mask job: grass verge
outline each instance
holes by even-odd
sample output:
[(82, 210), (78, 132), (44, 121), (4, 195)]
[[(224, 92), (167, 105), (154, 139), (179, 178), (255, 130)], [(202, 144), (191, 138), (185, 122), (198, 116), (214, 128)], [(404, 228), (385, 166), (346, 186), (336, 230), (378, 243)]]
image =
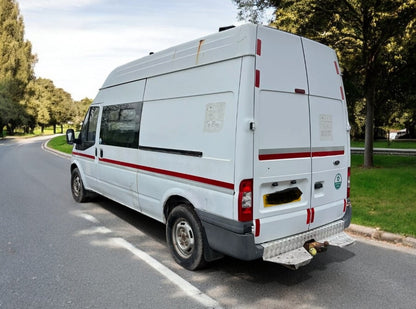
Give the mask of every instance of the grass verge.
[(363, 160), (363, 155), (352, 155), (351, 195), (351, 199), (353, 207), (353, 223), (367, 226), (378, 227), (382, 230), (416, 237), (416, 157), (389, 156), (383, 155), (375, 155), (374, 160), (375, 168), (371, 169), (365, 169), (361, 167)]
[(66, 143), (66, 136), (64, 135), (60, 136), (58, 136), (53, 138), (49, 141), (47, 145), (51, 148), (65, 153), (71, 154), (73, 146)]

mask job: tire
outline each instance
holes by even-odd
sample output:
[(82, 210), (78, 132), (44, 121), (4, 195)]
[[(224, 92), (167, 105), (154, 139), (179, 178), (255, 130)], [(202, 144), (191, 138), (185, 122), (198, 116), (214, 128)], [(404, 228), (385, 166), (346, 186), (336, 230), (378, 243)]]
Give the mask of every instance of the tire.
[(78, 168), (76, 168), (72, 171), (71, 176), (71, 189), (72, 195), (75, 201), (79, 203), (87, 202), (88, 198), (88, 192), (84, 187), (82, 179), (79, 172)]
[(166, 227), (166, 236), (170, 251), (176, 262), (183, 267), (189, 270), (196, 270), (206, 266), (206, 261), (204, 257), (204, 231), (201, 222), (192, 208), (184, 204), (182, 204), (175, 207), (168, 216)]

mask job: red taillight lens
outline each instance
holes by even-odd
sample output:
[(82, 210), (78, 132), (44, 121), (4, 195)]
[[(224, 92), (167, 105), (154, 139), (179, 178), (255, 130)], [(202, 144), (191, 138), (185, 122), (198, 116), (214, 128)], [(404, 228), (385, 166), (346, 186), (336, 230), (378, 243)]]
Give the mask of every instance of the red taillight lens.
[(238, 220), (243, 222), (248, 221), (252, 221), (253, 219), (253, 180), (251, 179), (247, 179), (242, 181), (241, 182), (239, 187), (238, 206)]
[(347, 198), (350, 198), (350, 179), (351, 173), (351, 169), (349, 166), (348, 170), (347, 185)]

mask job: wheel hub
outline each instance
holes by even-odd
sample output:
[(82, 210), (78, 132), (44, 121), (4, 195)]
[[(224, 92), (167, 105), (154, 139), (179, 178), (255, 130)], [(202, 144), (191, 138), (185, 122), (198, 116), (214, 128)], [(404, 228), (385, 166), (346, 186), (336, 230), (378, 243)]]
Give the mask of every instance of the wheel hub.
[(188, 222), (182, 219), (176, 223), (174, 228), (172, 232), (173, 234), (173, 238), (175, 241), (175, 246), (178, 252), (182, 257), (186, 258), (191, 257), (194, 246), (194, 237), (192, 229)]

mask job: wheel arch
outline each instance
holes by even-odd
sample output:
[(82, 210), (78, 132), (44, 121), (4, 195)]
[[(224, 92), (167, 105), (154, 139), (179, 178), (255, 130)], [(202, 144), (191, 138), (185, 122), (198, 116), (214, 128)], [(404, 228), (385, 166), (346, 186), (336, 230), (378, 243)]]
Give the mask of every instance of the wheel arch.
[(192, 209), (196, 208), (195, 207), (189, 199), (181, 195), (173, 194), (175, 195), (170, 195), (166, 200), (164, 204), (163, 210), (164, 220), (166, 222), (168, 217), (170, 213), (175, 207), (179, 205), (184, 204), (191, 208)]

